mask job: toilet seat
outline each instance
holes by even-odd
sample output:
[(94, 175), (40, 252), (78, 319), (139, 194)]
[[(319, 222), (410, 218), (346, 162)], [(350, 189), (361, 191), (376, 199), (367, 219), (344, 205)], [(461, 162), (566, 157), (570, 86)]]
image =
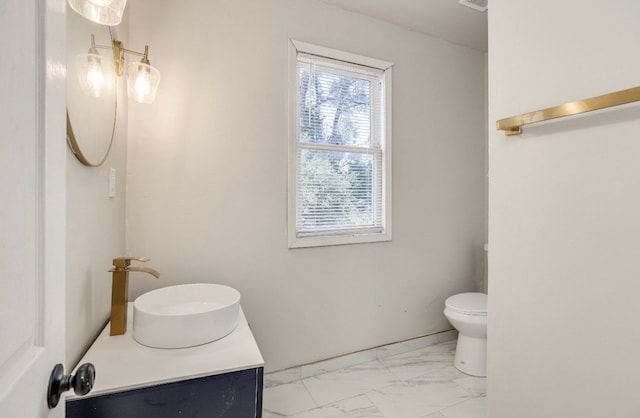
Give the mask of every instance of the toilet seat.
[(487, 316), (487, 294), (476, 292), (470, 292), (468, 293), (463, 293), (454, 295), (448, 298), (445, 302), (446, 308), (453, 312), (465, 315), (478, 316)]

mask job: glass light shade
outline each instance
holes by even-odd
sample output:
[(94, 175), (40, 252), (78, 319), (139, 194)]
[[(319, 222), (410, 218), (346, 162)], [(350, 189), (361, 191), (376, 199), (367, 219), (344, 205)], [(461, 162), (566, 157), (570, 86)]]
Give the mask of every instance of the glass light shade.
[(158, 70), (150, 65), (139, 62), (135, 62), (128, 65), (127, 78), (128, 96), (138, 103), (152, 104), (155, 99), (159, 84), (160, 78), (160, 74)]
[(76, 63), (78, 76), (81, 87), (84, 93), (93, 97), (100, 97), (104, 94), (106, 89), (105, 74), (102, 57), (99, 54), (90, 53), (86, 54), (81, 54), (76, 56)]
[(89, 20), (102, 25), (115, 26), (120, 24), (127, 0), (68, 0), (70, 7), (79, 14)]

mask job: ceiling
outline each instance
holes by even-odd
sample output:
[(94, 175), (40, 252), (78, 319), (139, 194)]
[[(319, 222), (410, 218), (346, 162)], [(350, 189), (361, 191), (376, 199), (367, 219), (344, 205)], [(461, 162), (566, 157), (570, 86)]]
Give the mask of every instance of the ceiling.
[(365, 15), (409, 29), (446, 40), (450, 42), (482, 51), (487, 51), (487, 12), (480, 12), (460, 4), (455, 0), (320, 0), (325, 3), (334, 5), (342, 9)]

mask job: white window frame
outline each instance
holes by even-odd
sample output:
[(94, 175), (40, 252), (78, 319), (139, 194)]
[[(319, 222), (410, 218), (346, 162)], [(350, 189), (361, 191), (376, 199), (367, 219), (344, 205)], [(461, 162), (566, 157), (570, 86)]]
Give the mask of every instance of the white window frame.
[[(289, 48), (289, 148), (288, 177), (288, 248), (295, 248), (390, 241), (392, 237), (392, 181), (391, 177), (392, 153), (392, 63), (329, 48), (290, 39)], [(315, 235), (301, 234), (297, 231), (296, 223), (297, 215), (297, 163), (296, 159), (298, 146), (298, 120), (297, 115), (298, 87), (297, 58), (298, 52), (378, 69), (383, 71), (382, 80), (383, 84), (382, 97), (382, 104), (383, 116), (381, 132), (382, 166), (382, 229), (376, 232), (368, 230), (356, 229), (349, 233), (331, 234), (330, 230)]]

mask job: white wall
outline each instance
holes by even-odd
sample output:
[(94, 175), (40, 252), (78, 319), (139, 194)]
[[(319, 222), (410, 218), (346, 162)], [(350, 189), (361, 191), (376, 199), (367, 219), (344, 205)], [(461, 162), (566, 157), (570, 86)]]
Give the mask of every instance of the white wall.
[[(509, 138), (491, 129), (489, 140), (489, 313), (488, 415), (492, 418), (563, 417), (640, 417), (640, 357), (640, 334), (638, 330), (640, 282), (640, 183), (640, 140), (640, 106), (634, 105), (525, 128), (524, 135)], [(637, 51), (639, 3), (626, 1), (598, 2), (544, 0), (533, 3), (491, 0), (489, 19), (489, 103), (491, 124), (497, 119), (639, 85), (640, 61)]]
[[(111, 300), (111, 274), (107, 272), (111, 267), (112, 258), (125, 255), (125, 203), (127, 112), (127, 99), (123, 78), (119, 81), (118, 102), (118, 117), (113, 145), (109, 156), (101, 167), (93, 168), (82, 165), (69, 148), (67, 154), (67, 255), (66, 302), (66, 367), (70, 370), (78, 361), (88, 348), (108, 320)], [(108, 187), (109, 171), (111, 167), (116, 168), (116, 197), (108, 198)], [(117, 38), (126, 42), (128, 31), (127, 15), (117, 30)], [(75, 13), (69, 9), (67, 13)]]
[[(485, 240), (485, 54), (335, 8), (314, 0), (188, 0), (139, 0), (130, 3), (132, 46), (150, 45), (150, 61), (163, 73), (158, 100), (153, 106), (130, 105), (128, 154), (127, 253), (150, 257), (162, 276), (157, 282), (145, 276), (131, 276), (132, 297), (154, 287), (189, 282), (214, 282), (234, 286), (242, 292), (242, 304), (267, 363), (269, 371), (451, 328), (442, 313), (445, 298), (459, 291), (473, 290), (483, 271), (483, 244)], [(393, 242), (384, 243), (287, 250), (286, 212), (288, 99), (287, 49), (290, 38), (394, 62), (393, 99)]]

